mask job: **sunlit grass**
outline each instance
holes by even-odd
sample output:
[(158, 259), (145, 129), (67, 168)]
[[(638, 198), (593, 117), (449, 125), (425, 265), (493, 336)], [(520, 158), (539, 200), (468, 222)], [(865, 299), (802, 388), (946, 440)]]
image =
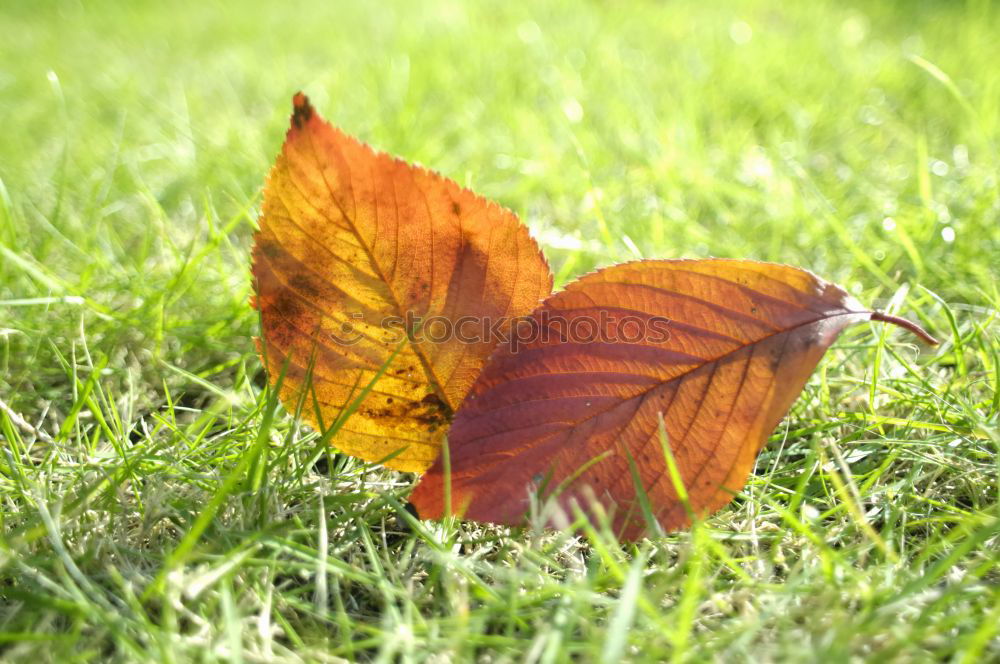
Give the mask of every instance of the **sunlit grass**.
[[(0, 660), (288, 661), (474, 659), (485, 661), (708, 661), (987, 660), (1000, 658), (1000, 507), (999, 159), (1000, 135), (1000, 18), (989, 2), (857, 3), (634, 3), (274, 3), (267, 5), (14, 2), (0, 5), (0, 562)], [(560, 284), (597, 266), (638, 257), (748, 257), (796, 264), (849, 287), (861, 301), (919, 321), (944, 341), (936, 350), (921, 349), (899, 330), (874, 325), (851, 328), (831, 351), (759, 459), (756, 473), (738, 501), (692, 531), (623, 547), (597, 526), (581, 535), (417, 522), (401, 507), (413, 479), (337, 456), (269, 404), (250, 338), (258, 327), (249, 296), (248, 250), (264, 175), (282, 140), (293, 93), (300, 88), (327, 118), (383, 149), (423, 162), (519, 212), (544, 246)]]

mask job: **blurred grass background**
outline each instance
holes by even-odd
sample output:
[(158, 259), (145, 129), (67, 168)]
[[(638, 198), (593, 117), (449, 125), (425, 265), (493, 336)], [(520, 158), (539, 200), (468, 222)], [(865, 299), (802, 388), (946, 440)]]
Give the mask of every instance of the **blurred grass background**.
[[(0, 5), (0, 619), (0, 657), (8, 660), (313, 661), (368, 659), (517, 661), (620, 660), (984, 660), (1000, 658), (997, 489), (1000, 223), (1000, 14), (990, 1), (745, 3), (649, 2), (120, 3), (7, 0)], [(900, 332), (864, 327), (851, 331), (827, 359), (763, 457), (748, 496), (698, 530), (627, 548), (589, 537), (447, 525), (409, 532), (397, 510), (411, 480), (321, 451), (283, 415), (270, 422), (250, 338), (258, 325), (249, 306), (248, 250), (264, 176), (281, 143), (294, 91), (302, 89), (333, 123), (383, 149), (434, 168), (521, 214), (543, 246), (560, 284), (599, 265), (640, 257), (740, 257), (794, 263), (847, 286), (863, 301), (913, 317), (946, 340), (940, 349), (920, 354)], [(244, 474), (263, 468), (264, 486), (250, 492)]]

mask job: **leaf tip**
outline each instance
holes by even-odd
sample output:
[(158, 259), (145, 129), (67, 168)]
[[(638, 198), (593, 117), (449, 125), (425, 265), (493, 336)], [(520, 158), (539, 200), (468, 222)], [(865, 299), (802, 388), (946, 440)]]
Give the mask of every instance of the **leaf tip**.
[(909, 331), (914, 334), (924, 342), (929, 345), (935, 346), (939, 344), (938, 340), (927, 332), (920, 326), (906, 319), (875, 310), (871, 315), (871, 320), (889, 323), (893, 324)]
[(300, 129), (313, 117), (313, 108), (308, 98), (303, 92), (299, 91), (293, 97), (293, 114), (291, 120), (294, 127)]

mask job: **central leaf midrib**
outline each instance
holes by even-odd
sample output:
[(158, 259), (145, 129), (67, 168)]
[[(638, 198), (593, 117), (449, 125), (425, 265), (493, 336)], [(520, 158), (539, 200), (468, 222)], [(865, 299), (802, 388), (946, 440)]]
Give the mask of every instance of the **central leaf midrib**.
[[(848, 310), (822, 316), (781, 329), (733, 349), (693, 367), (689, 370), (668, 379), (660, 381), (640, 392), (634, 394), (613, 405), (596, 412), (588, 414), (579, 420), (572, 423), (562, 431), (551, 432), (533, 444), (550, 444), (553, 437), (561, 434), (568, 436), (583, 424), (612, 410), (627, 401), (644, 399), (656, 390), (676, 381), (683, 380), (686, 376), (711, 364), (718, 363), (730, 356), (777, 336), (790, 333), (800, 328), (837, 317), (848, 315), (861, 315), (871, 312), (863, 311), (852, 311)], [(618, 429), (618, 434), (627, 424)], [(485, 437), (481, 437), (473, 440), (480, 440)]]
[[(376, 260), (370, 248), (357, 227), (355, 219), (347, 214), (338, 200), (321, 166), (311, 133), (306, 132), (306, 138), (330, 198), (339, 211), (364, 252), (377, 277), (385, 286), (389, 302), (399, 316), (405, 318), (407, 312), (403, 310), (398, 298), (385, 274)], [(407, 329), (408, 342), (421, 364), (429, 384), (438, 398), (454, 412), (455, 406), (448, 398), (434, 371), (430, 362), (418, 344), (414, 343)], [(339, 146), (335, 145), (338, 155), (345, 165), (350, 181), (350, 186), (355, 214), (358, 210), (352, 170)], [(378, 228), (378, 212), (376, 203), (374, 211), (376, 228)], [(379, 154), (369, 147), (376, 160)], [(433, 224), (433, 217), (428, 216)], [(433, 256), (433, 244), (431, 250)]]

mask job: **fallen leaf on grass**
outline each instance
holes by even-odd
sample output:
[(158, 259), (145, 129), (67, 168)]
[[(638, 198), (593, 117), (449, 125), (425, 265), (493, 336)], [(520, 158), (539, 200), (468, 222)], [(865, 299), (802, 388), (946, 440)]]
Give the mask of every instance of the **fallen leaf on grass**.
[[(742, 489), (758, 452), (801, 391), (821, 357), (846, 325), (878, 319), (901, 325), (931, 343), (937, 343), (913, 323), (868, 310), (839, 287), (795, 267), (749, 261), (713, 260), (652, 260), (618, 265), (587, 275), (546, 300), (532, 315), (535, 328), (522, 347), (500, 345), (459, 409), (448, 436), (450, 476), (441, 457), (422, 478), (409, 499), (421, 518), (441, 518), (450, 512), (474, 521), (523, 525), (534, 491), (553, 498), (564, 516), (555, 515), (554, 526), (571, 522), (576, 507), (592, 515), (595, 509), (609, 512), (615, 531), (624, 539), (636, 539), (648, 530), (643, 504), (665, 531), (688, 525), (688, 510), (699, 516), (717, 511)], [(690, 502), (685, 507), (670, 476), (658, 426), (662, 413), (668, 443)]]
[(470, 344), (453, 337), (439, 342), (427, 337), (435, 320), (442, 325), (466, 315), (489, 320), (527, 315), (552, 289), (552, 276), (534, 240), (514, 214), (435, 173), (375, 151), (324, 122), (301, 93), (294, 97), (294, 112), (284, 145), (265, 185), (263, 209), (253, 251), (254, 303), (261, 313), (262, 332), (257, 344), (273, 386), (287, 364), (280, 397), (291, 411), (301, 405), (303, 419), (322, 432), (385, 370), (354, 413), (344, 421), (331, 442), (344, 452), (371, 461), (387, 460), (387, 467), (422, 472), (436, 458), (451, 415), (469, 389), (496, 343), (487, 337)]

